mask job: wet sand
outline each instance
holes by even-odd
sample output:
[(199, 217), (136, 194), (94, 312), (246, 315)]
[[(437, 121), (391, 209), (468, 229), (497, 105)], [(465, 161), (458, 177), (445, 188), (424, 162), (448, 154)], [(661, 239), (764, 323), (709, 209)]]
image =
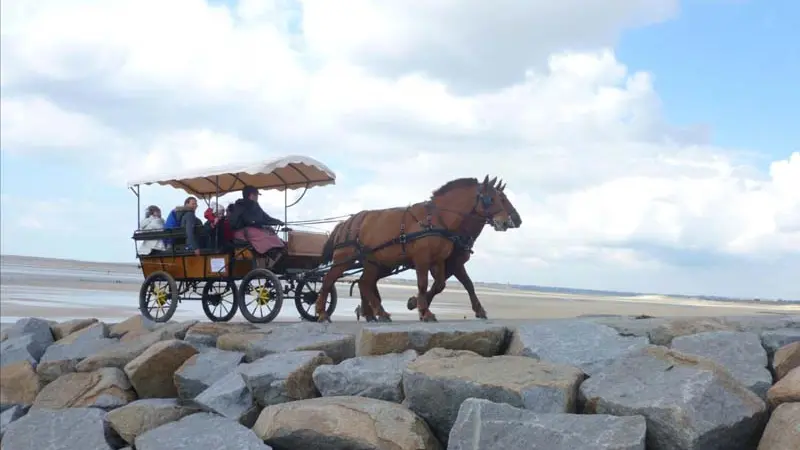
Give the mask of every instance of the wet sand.
[[(0, 300), (0, 322), (7, 323), (31, 316), (60, 321), (74, 318), (93, 317), (106, 321), (117, 321), (138, 314), (138, 295), (142, 280), (141, 273), (135, 265), (74, 262), (4, 256)], [(784, 302), (716, 301), (655, 295), (645, 295), (629, 297), (542, 292), (477, 287), (476, 291), (490, 319), (540, 319), (563, 318), (592, 315), (647, 315), (656, 317), (757, 315), (770, 314), (800, 314), (800, 304)], [(466, 291), (458, 284), (448, 284), (447, 289), (435, 298), (431, 309), (441, 320), (461, 320), (474, 318)], [(406, 309), (406, 299), (417, 290), (408, 281), (395, 279), (378, 285), (386, 307), (396, 321), (417, 321), (416, 313)], [(349, 296), (350, 283), (338, 283), (339, 304), (332, 319), (336, 321), (356, 321), (354, 310), (360, 300)], [(178, 320), (196, 319), (206, 320), (199, 301), (185, 301), (180, 304), (174, 317)], [(293, 297), (286, 297), (277, 322), (299, 322)], [(233, 321), (243, 321), (241, 314), (237, 314)]]

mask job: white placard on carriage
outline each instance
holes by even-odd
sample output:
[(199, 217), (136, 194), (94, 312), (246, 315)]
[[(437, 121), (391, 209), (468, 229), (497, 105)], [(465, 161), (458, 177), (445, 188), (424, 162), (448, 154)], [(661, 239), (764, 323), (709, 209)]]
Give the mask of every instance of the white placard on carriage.
[(210, 261), (210, 268), (212, 272), (222, 272), (225, 270), (226, 266), (225, 262), (225, 258), (211, 258)]

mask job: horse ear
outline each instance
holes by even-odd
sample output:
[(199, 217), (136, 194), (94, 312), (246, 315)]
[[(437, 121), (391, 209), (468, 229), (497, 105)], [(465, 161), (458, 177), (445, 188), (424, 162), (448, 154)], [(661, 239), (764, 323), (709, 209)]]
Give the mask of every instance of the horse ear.
[(505, 188), (505, 184), (504, 186), (502, 179), (498, 185), (497, 189), (501, 192), (503, 192)]
[(486, 175), (483, 181), (482, 182), (482, 183), (484, 186), (487, 185), (489, 179), (488, 175)]
[(495, 177), (490, 180), (489, 185), (491, 187), (495, 187), (495, 183), (497, 182), (497, 177)]

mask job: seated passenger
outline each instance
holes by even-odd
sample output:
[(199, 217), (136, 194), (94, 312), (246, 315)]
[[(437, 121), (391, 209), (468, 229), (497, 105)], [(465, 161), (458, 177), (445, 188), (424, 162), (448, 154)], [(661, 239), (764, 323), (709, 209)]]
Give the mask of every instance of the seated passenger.
[(207, 220), (205, 225), (209, 232), (209, 234), (217, 245), (224, 247), (233, 240), (233, 232), (231, 229), (229, 221), (225, 214), (225, 209), (214, 200), (206, 211), (205, 210), (204, 216)]
[[(161, 211), (157, 206), (152, 205), (145, 210), (145, 217), (141, 220), (139, 228), (141, 230), (160, 230), (164, 228), (164, 221), (161, 216)], [(143, 255), (149, 255), (156, 251), (162, 251), (166, 250), (166, 246), (163, 240), (159, 239), (154, 239), (152, 240), (144, 240), (139, 242), (137, 250), (138, 254)]]
[(169, 229), (180, 228), (184, 228), (186, 232), (186, 247), (188, 251), (193, 251), (195, 255), (200, 255), (201, 246), (196, 235), (195, 227), (200, 224), (199, 219), (194, 215), (198, 205), (196, 197), (190, 196), (184, 201), (184, 205), (174, 208), (170, 213), (167, 218), (164, 228)]
[(285, 250), (285, 244), (277, 235), (272, 226), (285, 224), (281, 221), (268, 215), (261, 207), (258, 202), (259, 193), (257, 189), (251, 186), (246, 186), (242, 192), (243, 198), (236, 201), (229, 217), (230, 225), (236, 239), (249, 241), (257, 253), (274, 255), (276, 262)]

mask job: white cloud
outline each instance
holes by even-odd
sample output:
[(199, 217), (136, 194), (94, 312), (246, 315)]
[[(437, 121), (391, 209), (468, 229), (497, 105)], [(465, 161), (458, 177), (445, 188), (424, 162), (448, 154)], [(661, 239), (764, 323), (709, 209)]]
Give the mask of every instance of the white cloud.
[[(800, 268), (800, 152), (761, 171), (743, 151), (712, 146), (704, 129), (677, 129), (664, 121), (650, 73), (629, 71), (611, 49), (623, 29), (669, 19), (677, 12), (677, 1), (625, 0), (578, 8), (571, 2), (435, 2), (409, 9), (396, 1), (240, 1), (236, 7), (210, 6), (201, 0), (154, 1), (86, 0), (26, 2), (10, 0), (2, 4), (3, 152), (30, 148), (82, 149), (93, 154), (116, 190), (124, 178), (280, 154), (305, 153), (322, 159), (340, 173), (338, 187), (310, 191), (293, 214), (299, 219), (333, 216), (368, 208), (402, 205), (426, 198), (432, 190), (453, 177), (497, 175), (508, 181), (508, 192), (524, 219), (523, 228), (505, 233), (484, 232), (470, 267), (476, 278), (509, 278), (519, 282), (593, 284), (602, 265), (603, 280), (623, 279), (632, 268), (648, 271), (654, 284), (675, 290), (703, 288), (703, 283), (690, 279), (682, 258), (730, 259), (751, 265), (786, 257)], [(271, 212), (281, 217), (282, 193), (264, 199)], [(746, 272), (734, 274), (739, 291), (746, 281), (770, 290), (776, 284), (742, 279)], [(182, 193), (158, 194), (164, 206), (179, 203)], [(727, 289), (720, 276), (710, 277), (705, 289)]]

